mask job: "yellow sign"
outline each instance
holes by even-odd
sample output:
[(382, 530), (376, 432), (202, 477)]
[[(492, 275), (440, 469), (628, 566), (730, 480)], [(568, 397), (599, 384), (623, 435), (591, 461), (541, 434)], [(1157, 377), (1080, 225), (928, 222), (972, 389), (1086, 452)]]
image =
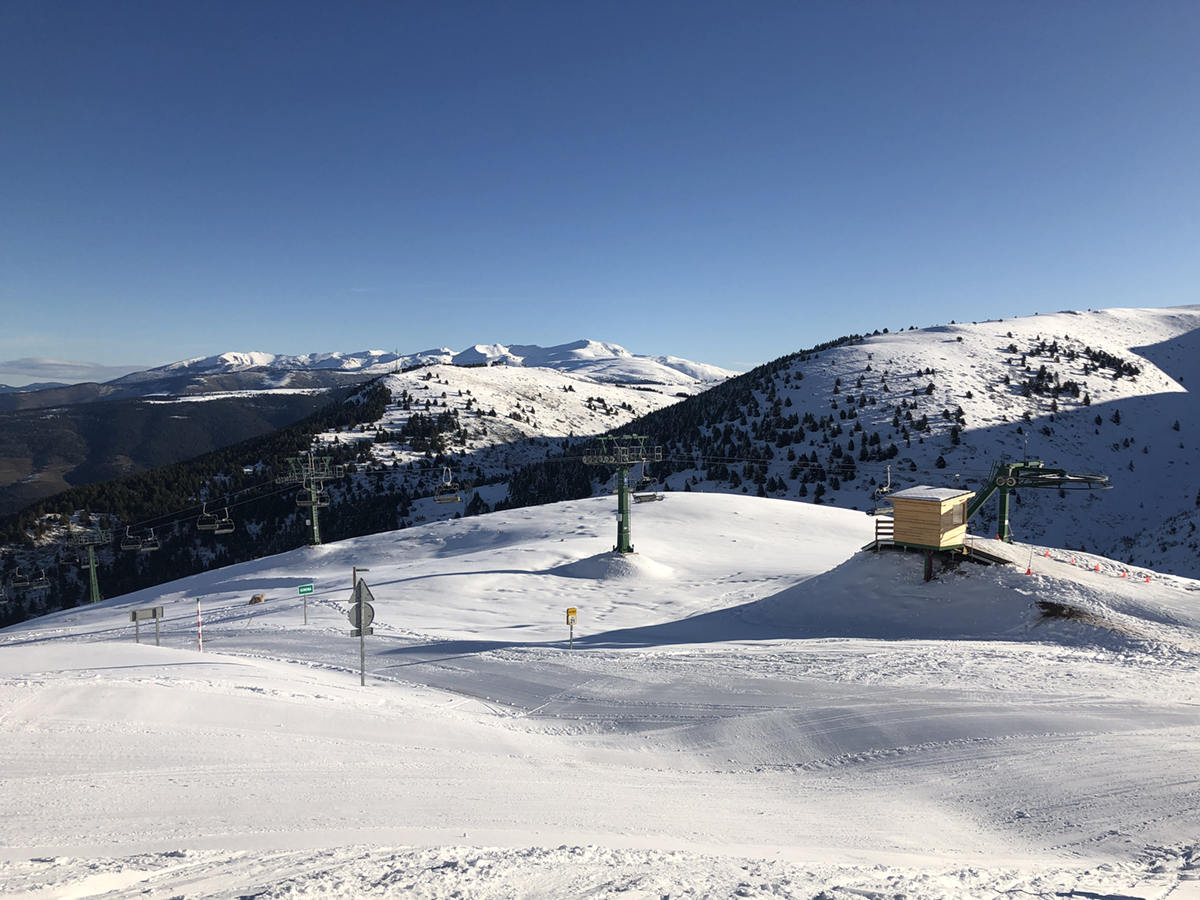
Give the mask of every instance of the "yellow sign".
[(572, 625), (576, 623), (577, 609), (573, 607), (567, 609), (567, 624)]

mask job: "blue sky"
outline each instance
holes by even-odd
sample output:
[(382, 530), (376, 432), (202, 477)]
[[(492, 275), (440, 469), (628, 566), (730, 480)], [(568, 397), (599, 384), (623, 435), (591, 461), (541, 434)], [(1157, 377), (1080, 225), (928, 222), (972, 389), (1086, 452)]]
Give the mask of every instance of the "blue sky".
[[(237, 349), (295, 353), (510, 343), (557, 344), (585, 337), (741, 369), (849, 332), (1109, 306), (1163, 306), (1200, 302), (1200, 3), (906, 2), (251, 3), (5, 2), (0, 10), (0, 360), (43, 358), (142, 366)], [(0, 364), (0, 380), (15, 385), (34, 373)]]

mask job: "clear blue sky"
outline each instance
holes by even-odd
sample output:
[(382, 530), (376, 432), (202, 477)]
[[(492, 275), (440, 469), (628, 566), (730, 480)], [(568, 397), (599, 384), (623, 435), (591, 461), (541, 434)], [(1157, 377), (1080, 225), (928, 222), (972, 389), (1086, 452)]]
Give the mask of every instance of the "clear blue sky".
[(479, 342), (555, 344), (586, 337), (741, 369), (848, 332), (1108, 306), (1161, 306), (1200, 302), (1200, 3), (1190, 2), (442, 2), (6, 2), (0, 21), (0, 361), (33, 356), (143, 366), (236, 349), (288, 353), (467, 346)]

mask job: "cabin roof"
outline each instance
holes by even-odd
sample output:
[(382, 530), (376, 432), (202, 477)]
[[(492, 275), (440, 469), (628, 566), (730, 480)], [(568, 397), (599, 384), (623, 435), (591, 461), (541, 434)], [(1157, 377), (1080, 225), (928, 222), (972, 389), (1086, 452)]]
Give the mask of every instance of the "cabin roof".
[(936, 501), (940, 502), (973, 494), (973, 491), (948, 488), (941, 488), (925, 485), (919, 485), (891, 494), (889, 499)]

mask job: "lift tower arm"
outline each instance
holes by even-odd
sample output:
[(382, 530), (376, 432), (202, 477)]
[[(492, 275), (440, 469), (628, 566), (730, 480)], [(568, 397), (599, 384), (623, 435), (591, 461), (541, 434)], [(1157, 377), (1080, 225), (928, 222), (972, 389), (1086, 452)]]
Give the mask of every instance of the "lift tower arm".
[(1019, 488), (1044, 488), (1090, 490), (1102, 490), (1111, 487), (1107, 476), (1101, 475), (1071, 473), (1061, 469), (1046, 468), (1041, 461), (1031, 460), (1020, 462), (1002, 462), (993, 464), (988, 480), (968, 505), (967, 512), (968, 520), (976, 514), (994, 493), (998, 493), (998, 523), (997, 536), (1001, 540), (1012, 544), (1012, 535), (1009, 521), (1010, 503), (1009, 493)]

